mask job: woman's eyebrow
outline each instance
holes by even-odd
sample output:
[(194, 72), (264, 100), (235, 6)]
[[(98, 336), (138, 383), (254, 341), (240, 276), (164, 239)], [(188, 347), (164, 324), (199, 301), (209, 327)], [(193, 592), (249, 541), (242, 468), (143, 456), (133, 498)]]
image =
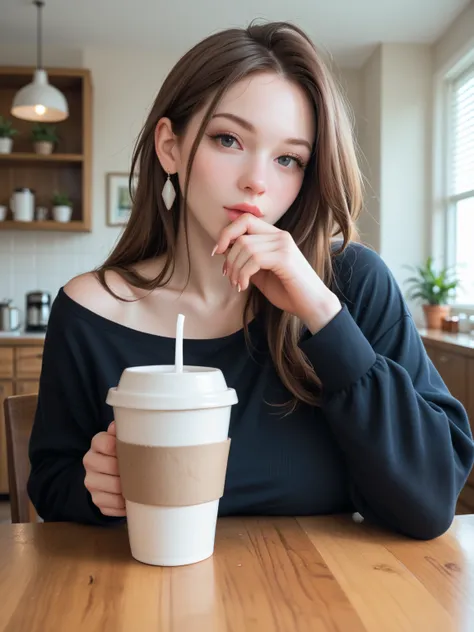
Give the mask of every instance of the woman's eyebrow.
[[(212, 118), (225, 118), (230, 120), (238, 124), (245, 129), (250, 132), (256, 132), (255, 127), (251, 123), (244, 119), (234, 114), (222, 112), (214, 114)], [(313, 150), (310, 143), (304, 139), (296, 138), (287, 138), (284, 142), (288, 144), (295, 145), (301, 145), (307, 147), (310, 152)]]

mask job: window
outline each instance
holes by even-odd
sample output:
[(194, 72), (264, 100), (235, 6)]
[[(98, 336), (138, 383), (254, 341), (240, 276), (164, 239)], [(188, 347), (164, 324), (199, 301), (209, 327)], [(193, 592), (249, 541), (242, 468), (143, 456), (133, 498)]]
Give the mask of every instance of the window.
[(449, 132), (448, 159), (448, 220), (447, 224), (448, 250), (448, 264), (455, 265), (457, 274), (461, 282), (461, 287), (457, 290), (456, 303), (470, 306), (474, 305), (474, 64), (450, 82), (448, 109)]

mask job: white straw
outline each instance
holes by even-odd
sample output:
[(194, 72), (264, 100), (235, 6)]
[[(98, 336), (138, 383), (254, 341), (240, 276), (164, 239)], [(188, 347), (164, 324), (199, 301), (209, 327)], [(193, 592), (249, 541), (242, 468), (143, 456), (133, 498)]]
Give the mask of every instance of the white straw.
[(182, 373), (183, 371), (183, 339), (184, 321), (185, 317), (183, 314), (179, 314), (177, 320), (176, 332), (175, 353), (175, 372)]

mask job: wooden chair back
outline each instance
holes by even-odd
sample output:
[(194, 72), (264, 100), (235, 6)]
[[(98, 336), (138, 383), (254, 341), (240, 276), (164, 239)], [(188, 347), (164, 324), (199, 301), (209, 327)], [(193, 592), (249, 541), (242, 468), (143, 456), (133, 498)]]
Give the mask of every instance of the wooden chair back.
[(37, 522), (39, 519), (27, 494), (27, 483), (30, 471), (30, 465), (28, 453), (29, 441), (36, 412), (38, 398), (38, 394), (8, 396), (4, 401), (4, 406), (6, 429), (7, 457), (12, 523)]

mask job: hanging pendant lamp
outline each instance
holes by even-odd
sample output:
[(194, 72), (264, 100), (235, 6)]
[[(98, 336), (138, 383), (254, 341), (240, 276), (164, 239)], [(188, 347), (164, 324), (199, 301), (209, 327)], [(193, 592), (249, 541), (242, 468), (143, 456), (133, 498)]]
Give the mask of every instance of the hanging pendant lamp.
[(65, 96), (56, 88), (49, 83), (47, 71), (42, 67), (42, 33), (41, 10), (44, 5), (44, 0), (36, 0), (32, 3), (37, 7), (37, 67), (34, 74), (33, 81), (18, 91), (14, 97), (11, 114), (17, 118), (32, 121), (57, 122), (65, 120), (69, 115), (67, 102)]

